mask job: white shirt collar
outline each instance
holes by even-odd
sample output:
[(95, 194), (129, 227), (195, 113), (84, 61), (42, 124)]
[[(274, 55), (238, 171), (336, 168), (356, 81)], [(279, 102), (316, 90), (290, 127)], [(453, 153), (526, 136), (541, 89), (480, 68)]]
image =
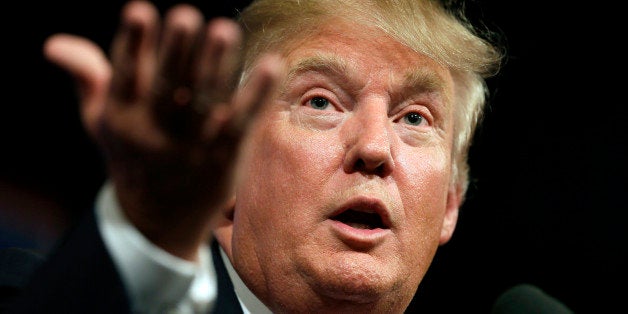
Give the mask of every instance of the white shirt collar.
[(222, 248), (220, 248), (220, 253), (226, 267), (231, 280), (233, 284), (236, 295), (238, 299), (245, 314), (272, 314), (272, 311), (261, 302), (248, 288), (244, 283), (235, 270), (226, 254)]

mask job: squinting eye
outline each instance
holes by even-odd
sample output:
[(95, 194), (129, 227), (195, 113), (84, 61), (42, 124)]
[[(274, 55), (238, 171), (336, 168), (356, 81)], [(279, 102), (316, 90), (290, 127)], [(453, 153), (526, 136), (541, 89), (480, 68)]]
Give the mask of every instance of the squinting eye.
[(413, 125), (417, 126), (421, 124), (423, 122), (424, 118), (422, 115), (416, 112), (410, 112), (403, 117), (403, 121), (411, 125)]
[(322, 110), (326, 109), (330, 104), (329, 100), (326, 99), (322, 97), (315, 97), (310, 100), (309, 101), (310, 106), (315, 109)]

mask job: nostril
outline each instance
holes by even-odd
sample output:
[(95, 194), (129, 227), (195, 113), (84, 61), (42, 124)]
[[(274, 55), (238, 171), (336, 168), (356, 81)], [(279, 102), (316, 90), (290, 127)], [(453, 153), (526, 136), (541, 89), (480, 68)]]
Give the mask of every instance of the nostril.
[(366, 170), (366, 166), (365, 162), (361, 159), (359, 159), (355, 162), (354, 167), (354, 169), (359, 172), (362, 172)]
[(370, 174), (374, 174), (378, 176), (385, 176), (388, 172), (386, 162), (381, 161), (368, 163), (362, 158), (356, 160), (353, 166), (353, 171), (358, 172)]
[(358, 172), (367, 175), (376, 175), (382, 177), (390, 175), (394, 168), (393, 154), (391, 145), (374, 143), (371, 141), (360, 141), (356, 139), (356, 142), (345, 144), (346, 154), (344, 157), (343, 166), (343, 170), (347, 173), (353, 173)]
[(375, 168), (374, 174), (375, 174), (381, 177), (385, 176), (387, 171), (385, 163), (381, 163), (380, 165)]

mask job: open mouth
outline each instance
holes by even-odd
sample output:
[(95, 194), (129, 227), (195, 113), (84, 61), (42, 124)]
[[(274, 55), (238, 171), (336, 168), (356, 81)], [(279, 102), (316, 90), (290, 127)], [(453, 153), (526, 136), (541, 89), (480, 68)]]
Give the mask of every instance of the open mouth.
[(367, 229), (371, 230), (376, 229), (386, 229), (388, 228), (384, 223), (381, 217), (378, 213), (361, 211), (350, 208), (330, 218), (333, 220), (338, 221), (351, 227), (358, 229)]

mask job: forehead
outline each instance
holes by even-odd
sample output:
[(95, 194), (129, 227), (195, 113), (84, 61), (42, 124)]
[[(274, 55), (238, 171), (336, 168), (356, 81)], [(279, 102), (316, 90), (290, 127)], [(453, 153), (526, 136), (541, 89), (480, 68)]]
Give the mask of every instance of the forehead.
[(446, 68), (427, 56), (411, 49), (377, 28), (339, 20), (323, 24), (314, 32), (302, 38), (290, 41), (284, 51), (291, 75), (303, 70), (313, 69), (334, 74), (341, 74), (366, 81), (384, 76), (397, 81), (401, 81), (411, 84), (421, 82), (440, 90), (448, 99), (453, 89), (453, 81), (450, 71)]

